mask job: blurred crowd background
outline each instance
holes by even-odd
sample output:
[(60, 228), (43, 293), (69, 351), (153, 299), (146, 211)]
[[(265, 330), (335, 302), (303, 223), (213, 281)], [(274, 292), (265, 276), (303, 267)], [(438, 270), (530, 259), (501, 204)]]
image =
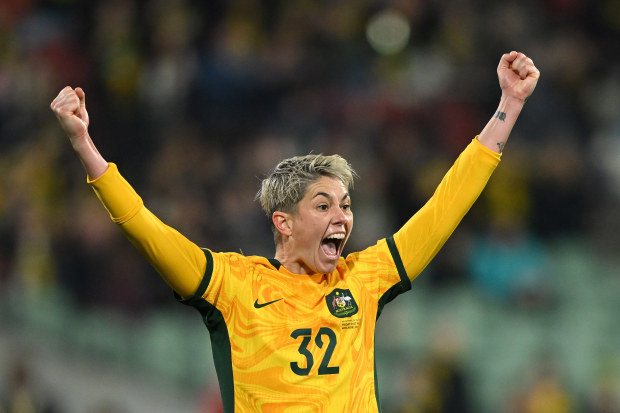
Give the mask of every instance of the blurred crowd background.
[(383, 412), (620, 413), (620, 235), (620, 52), (620, 3), (613, 0), (534, 0), (489, 2), (478, 0), (109, 0), (1, 0), (0, 13), (0, 413), (220, 411), (208, 335), (197, 312), (177, 304), (167, 286), (118, 232), (86, 183), (86, 176), (48, 105), (66, 84), (86, 90), (91, 135), (105, 158), (116, 163), (154, 213), (200, 245), (214, 250), (273, 256), (270, 227), (254, 198), (259, 182), (281, 158), (304, 153), (339, 153), (349, 160), (360, 175), (352, 196), (356, 225), (347, 250), (355, 251), (391, 234), (427, 200), (455, 158), (494, 113), (500, 96), (496, 70), (501, 54), (515, 49), (527, 53), (542, 72), (541, 81), (522, 113), (497, 170), (482, 197), (414, 287), (387, 307), (378, 323), (377, 354)]

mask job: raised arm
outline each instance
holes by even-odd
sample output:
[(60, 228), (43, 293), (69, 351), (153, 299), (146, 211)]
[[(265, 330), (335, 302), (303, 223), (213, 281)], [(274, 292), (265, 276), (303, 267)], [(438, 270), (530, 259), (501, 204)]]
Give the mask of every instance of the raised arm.
[(497, 69), (500, 87), (502, 91), (499, 105), (496, 112), (479, 135), (478, 139), (486, 147), (501, 154), (505, 146), (511, 131), (528, 97), (533, 93), (540, 75), (539, 71), (534, 64), (532, 60), (522, 53), (513, 51), (502, 56)]
[(101, 156), (90, 137), (88, 132), (89, 118), (86, 108), (85, 97), (84, 91), (79, 87), (74, 89), (68, 86), (61, 90), (50, 106), (64, 130), (67, 134), (73, 147), (84, 167), (90, 179), (94, 180), (101, 176), (108, 168), (108, 162)]
[(206, 259), (204, 252), (195, 244), (178, 232), (162, 222), (143, 205), (142, 200), (127, 181), (121, 176), (115, 165), (106, 161), (98, 151), (88, 133), (89, 117), (86, 108), (84, 91), (80, 88), (64, 87), (50, 105), (71, 143), (88, 175), (88, 181), (116, 224), (124, 234), (136, 248), (160, 274), (165, 281), (178, 293), (184, 297), (192, 296), (205, 275)]
[(497, 111), (479, 135), (477, 141), (474, 139), (452, 166), (429, 201), (393, 236), (409, 277), (413, 279), (423, 270), (444, 244), (481, 193), (499, 161), (504, 146), (526, 100), (532, 93), (539, 77), (539, 72), (531, 60), (521, 53), (512, 52), (502, 56), (497, 70), (502, 94)]

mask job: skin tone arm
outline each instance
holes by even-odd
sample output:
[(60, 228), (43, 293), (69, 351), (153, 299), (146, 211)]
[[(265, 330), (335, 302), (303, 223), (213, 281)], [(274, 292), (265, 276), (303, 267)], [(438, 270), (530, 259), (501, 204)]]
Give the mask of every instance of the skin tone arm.
[(67, 134), (73, 148), (76, 152), (86, 171), (90, 179), (95, 179), (101, 176), (108, 168), (108, 163), (100, 154), (91, 139), (88, 132), (89, 118), (86, 108), (84, 91), (79, 87), (74, 89), (68, 86), (59, 92), (58, 96), (53, 100), (50, 106), (64, 130)]
[(501, 154), (504, 148), (513, 127), (528, 97), (533, 93), (540, 75), (539, 71), (534, 64), (532, 60), (522, 53), (514, 51), (503, 55), (497, 69), (498, 77), (502, 93), (499, 105), (494, 115), (479, 135), (478, 140), (486, 147)]

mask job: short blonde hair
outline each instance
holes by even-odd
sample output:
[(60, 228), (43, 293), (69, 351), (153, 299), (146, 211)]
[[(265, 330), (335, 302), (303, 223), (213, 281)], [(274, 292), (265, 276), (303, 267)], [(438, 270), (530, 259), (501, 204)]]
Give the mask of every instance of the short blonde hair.
[[(270, 220), (274, 212), (279, 211), (290, 213), (296, 213), (296, 207), (304, 196), (309, 185), (324, 176), (335, 178), (341, 181), (347, 190), (351, 191), (356, 174), (352, 167), (345, 159), (338, 155), (309, 154), (286, 159), (280, 162), (266, 178), (262, 180), (261, 187), (256, 196), (259, 201), (264, 212)], [(278, 232), (274, 229), (272, 221), (272, 229), (277, 237)]]

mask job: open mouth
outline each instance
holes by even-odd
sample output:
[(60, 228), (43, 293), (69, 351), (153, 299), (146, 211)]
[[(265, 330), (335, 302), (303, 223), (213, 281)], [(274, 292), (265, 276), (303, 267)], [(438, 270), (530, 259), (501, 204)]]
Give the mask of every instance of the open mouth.
[(340, 253), (342, 244), (343, 244), (345, 237), (345, 233), (336, 233), (338, 234), (333, 234), (323, 239), (321, 243), (321, 247), (326, 256), (333, 259), (338, 257)]

